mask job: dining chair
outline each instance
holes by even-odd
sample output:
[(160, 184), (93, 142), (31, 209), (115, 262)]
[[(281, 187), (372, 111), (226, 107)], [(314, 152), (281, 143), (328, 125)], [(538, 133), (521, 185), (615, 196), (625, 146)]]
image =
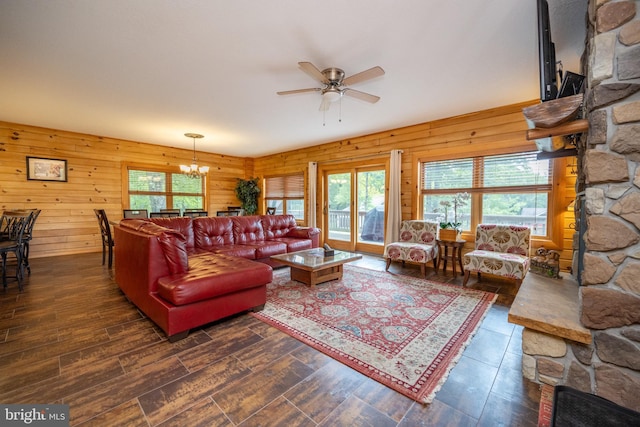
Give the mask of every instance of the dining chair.
[(23, 239), (24, 250), (23, 257), (23, 263), (29, 275), (31, 273), (29, 261), (29, 256), (30, 242), (33, 236), (33, 228), (37, 219), (41, 212), (40, 209), (31, 209), (32, 215), (25, 229)]
[(94, 212), (98, 220), (101, 234), (102, 244), (102, 265), (106, 264), (105, 263), (106, 254), (108, 253), (108, 268), (112, 268), (114, 241), (112, 235), (110, 225), (106, 213), (104, 209), (94, 209)]
[(145, 209), (136, 210), (132, 209), (124, 209), (123, 212), (123, 217), (126, 218), (148, 218), (148, 211)]
[(0, 218), (0, 240), (7, 240), (7, 219), (12, 217), (13, 214), (18, 213), (33, 213), (24, 231), (23, 240), (23, 255), (22, 257), (24, 266), (27, 270), (29, 275), (31, 272), (28, 258), (30, 241), (32, 240), (33, 228), (36, 220), (42, 211), (38, 209), (20, 209), (18, 210), (6, 210)]
[(171, 211), (162, 211), (160, 212), (152, 212), (149, 214), (151, 219), (152, 218), (165, 218), (176, 217), (180, 217), (180, 215), (179, 211), (175, 212)]
[(2, 274), (3, 286), (6, 291), (7, 285), (7, 257), (9, 253), (13, 253), (16, 259), (16, 275), (10, 277), (14, 277), (18, 280), (19, 291), (22, 292), (23, 288), (22, 282), (24, 274), (24, 263), (23, 259), (24, 249), (24, 232), (34, 212), (29, 211), (14, 211), (4, 213), (2, 223), (5, 228), (3, 231), (3, 239), (0, 243), (0, 255), (2, 259)]
[(193, 210), (186, 210), (182, 216), (194, 218), (197, 217), (205, 217), (209, 214), (208, 213), (207, 211)]

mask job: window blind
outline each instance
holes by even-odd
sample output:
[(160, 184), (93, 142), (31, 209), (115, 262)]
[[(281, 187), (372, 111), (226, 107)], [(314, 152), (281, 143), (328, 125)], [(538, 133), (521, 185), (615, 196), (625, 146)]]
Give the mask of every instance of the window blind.
[(552, 171), (552, 163), (548, 159), (538, 160), (535, 152), (513, 154), (430, 162), (422, 163), (421, 190), (429, 192), (459, 192), (471, 192), (475, 189), (493, 190), (524, 187), (541, 191), (551, 189)]
[(304, 174), (296, 174), (294, 175), (290, 175), (270, 177), (265, 178), (265, 198), (277, 199), (290, 198), (304, 198)]

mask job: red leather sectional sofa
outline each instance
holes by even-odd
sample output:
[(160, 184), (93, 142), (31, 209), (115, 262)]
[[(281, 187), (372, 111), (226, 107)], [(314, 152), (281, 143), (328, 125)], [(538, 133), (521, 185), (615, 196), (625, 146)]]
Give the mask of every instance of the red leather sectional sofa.
[(266, 301), (266, 286), (272, 279), (271, 255), (318, 247), (320, 230), (316, 228), (298, 227), (292, 215), (261, 215), (257, 216), (133, 219), (123, 219), (115, 228), (115, 278), (120, 288), (130, 300), (163, 330), (171, 342), (186, 337), (190, 329), (248, 310), (261, 311)]

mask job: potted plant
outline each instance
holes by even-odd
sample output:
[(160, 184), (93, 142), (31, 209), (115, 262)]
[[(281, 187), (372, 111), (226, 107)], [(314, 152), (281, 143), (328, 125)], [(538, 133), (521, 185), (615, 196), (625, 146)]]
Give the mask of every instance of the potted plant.
[[(458, 221), (458, 215), (457, 217), (458, 208), (467, 205), (470, 195), (469, 193), (466, 192), (462, 193), (458, 193), (453, 197), (451, 201), (447, 200), (440, 201), (440, 205), (444, 207), (444, 212), (445, 220), (439, 223), (440, 227), (439, 236), (440, 240), (457, 240), (458, 235), (461, 231), (461, 227), (462, 223)], [(453, 207), (454, 215), (453, 223), (448, 220), (448, 213), (450, 207)]]
[(258, 209), (258, 197), (261, 191), (259, 185), (259, 177), (254, 178), (244, 179), (238, 178), (236, 188), (235, 187), (236, 196), (241, 203), (242, 208), (247, 215), (252, 215), (256, 213)]

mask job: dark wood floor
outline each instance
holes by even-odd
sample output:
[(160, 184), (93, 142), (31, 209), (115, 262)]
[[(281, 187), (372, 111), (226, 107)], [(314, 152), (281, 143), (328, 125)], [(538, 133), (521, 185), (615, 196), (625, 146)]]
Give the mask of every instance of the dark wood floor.
[[(31, 259), (32, 274), (25, 282), (25, 291), (19, 294), (16, 281), (10, 281), (8, 290), (0, 295), (0, 403), (62, 403), (70, 405), (71, 425), (122, 426), (343, 426), (536, 426), (540, 392), (538, 385), (523, 380), (521, 373), (521, 328), (507, 322), (508, 307), (515, 293), (513, 284), (487, 281), (483, 288), (501, 295), (431, 405), (419, 404), (379, 384), (246, 314), (207, 326), (190, 334), (188, 338), (173, 344), (124, 297), (113, 280), (113, 271), (101, 265), (101, 254)], [(366, 256), (357, 265), (384, 271), (384, 261), (377, 257)], [(431, 279), (461, 284), (461, 276), (436, 274), (431, 268), (428, 273)], [(392, 264), (391, 272), (419, 275), (419, 269)], [(473, 279), (468, 286), (478, 287)]]

